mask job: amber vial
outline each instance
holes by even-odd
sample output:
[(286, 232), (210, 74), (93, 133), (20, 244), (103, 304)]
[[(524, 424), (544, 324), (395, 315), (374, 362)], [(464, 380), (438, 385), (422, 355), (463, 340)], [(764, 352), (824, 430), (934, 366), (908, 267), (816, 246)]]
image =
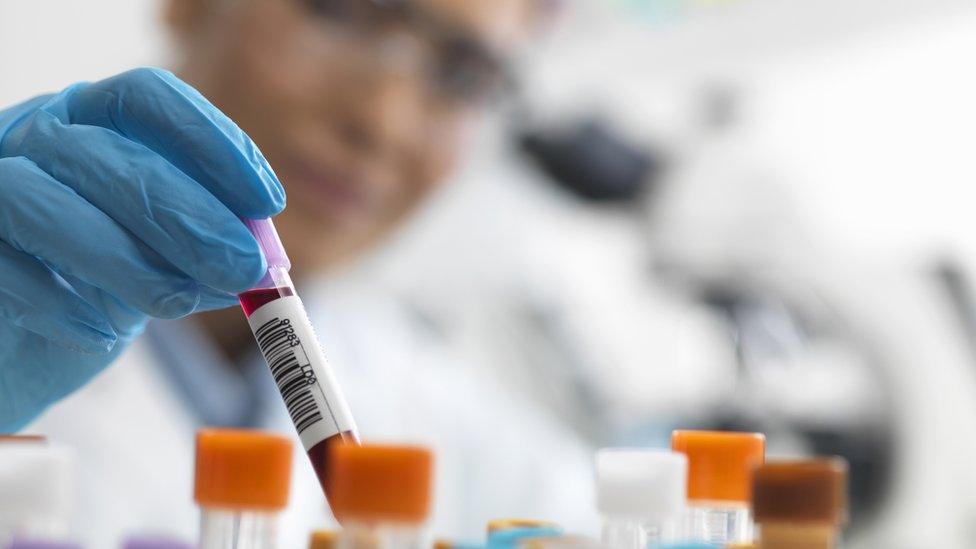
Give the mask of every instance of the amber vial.
[(753, 513), (759, 528), (759, 549), (835, 549), (839, 540), (841, 527), (847, 521), (847, 463), (839, 457), (806, 460), (769, 462), (756, 470), (753, 483)]

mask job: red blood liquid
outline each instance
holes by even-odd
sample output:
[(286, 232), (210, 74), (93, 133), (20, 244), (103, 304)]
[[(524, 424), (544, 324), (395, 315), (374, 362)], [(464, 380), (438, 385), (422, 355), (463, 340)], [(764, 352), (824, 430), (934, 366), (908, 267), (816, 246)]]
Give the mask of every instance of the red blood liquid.
[(328, 481), (331, 455), (330, 448), (336, 444), (350, 444), (359, 445), (360, 441), (356, 433), (350, 430), (342, 432), (327, 438), (318, 443), (308, 450), (307, 453), (327, 500), (331, 503), (331, 492), (330, 485)]
[[(327, 480), (330, 463), (330, 447), (334, 444), (360, 444), (358, 435), (352, 430), (342, 432), (324, 439), (309, 449), (307, 453), (327, 500), (330, 500), (330, 489)], [(250, 290), (239, 294), (239, 300), (245, 315), (249, 317), (262, 306), (283, 297), (295, 295), (293, 289), (288, 287), (276, 287)]]
[(245, 314), (249, 318), (257, 309), (266, 304), (280, 298), (294, 295), (293, 289), (288, 287), (280, 287), (278, 288), (266, 288), (250, 290), (239, 294), (239, 300)]

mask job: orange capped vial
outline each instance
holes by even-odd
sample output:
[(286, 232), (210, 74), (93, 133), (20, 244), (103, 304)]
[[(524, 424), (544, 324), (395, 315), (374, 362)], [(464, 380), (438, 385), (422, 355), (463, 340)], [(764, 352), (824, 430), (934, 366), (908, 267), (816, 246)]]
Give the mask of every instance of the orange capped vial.
[(672, 433), (672, 450), (686, 455), (688, 459), (688, 509), (684, 523), (685, 537), (692, 541), (721, 544), (752, 542), (753, 530), (750, 511), (752, 484), (752, 475), (755, 469), (765, 462), (765, 436), (758, 433), (723, 432), (713, 431), (685, 431), (679, 430)]
[(287, 506), (290, 486), (292, 459), (292, 443), (288, 438), (256, 431), (210, 429), (198, 431), (196, 442), (194, 499), (201, 509), (200, 549), (225, 549), (234, 548), (265, 549), (277, 547), (277, 514)]
[(433, 455), (429, 449), (414, 446), (370, 445), (338, 445), (332, 447), (329, 473), (333, 513), (344, 527), (338, 545), (339, 549), (368, 546), (386, 549), (417, 548), (424, 546), (424, 526), (430, 514), (433, 479)]

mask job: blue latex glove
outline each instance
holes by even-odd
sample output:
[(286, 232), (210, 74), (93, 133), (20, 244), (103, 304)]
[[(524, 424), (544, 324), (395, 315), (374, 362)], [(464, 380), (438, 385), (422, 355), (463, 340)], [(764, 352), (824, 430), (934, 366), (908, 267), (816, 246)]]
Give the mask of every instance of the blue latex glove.
[(149, 317), (176, 318), (196, 311), (236, 305), (235, 293), (248, 288), (262, 276), (266, 267), (256, 242), (237, 217), (267, 218), (284, 209), (285, 197), (280, 183), (256, 146), (238, 127), (193, 89), (168, 72), (155, 69), (137, 69), (96, 83), (75, 85), (56, 95), (40, 97), (0, 113), (0, 432), (15, 431), (52, 403), (80, 387), (108, 365), (142, 331)]

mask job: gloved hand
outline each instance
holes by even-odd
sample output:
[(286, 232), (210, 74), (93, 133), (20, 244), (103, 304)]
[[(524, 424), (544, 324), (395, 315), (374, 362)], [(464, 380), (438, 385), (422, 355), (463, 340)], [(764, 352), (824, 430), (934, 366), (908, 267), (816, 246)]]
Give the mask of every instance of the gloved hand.
[(276, 215), (285, 205), (283, 188), (257, 147), (236, 125), (187, 84), (161, 69), (137, 69), (99, 82), (73, 85), (59, 94), (36, 98), (0, 113), (0, 433), (20, 428), (51, 404), (84, 384), (109, 364), (142, 331), (149, 317), (176, 318), (196, 311), (236, 305), (235, 293), (247, 289), (262, 277), (266, 265), (257, 244), (238, 217), (262, 218)]

